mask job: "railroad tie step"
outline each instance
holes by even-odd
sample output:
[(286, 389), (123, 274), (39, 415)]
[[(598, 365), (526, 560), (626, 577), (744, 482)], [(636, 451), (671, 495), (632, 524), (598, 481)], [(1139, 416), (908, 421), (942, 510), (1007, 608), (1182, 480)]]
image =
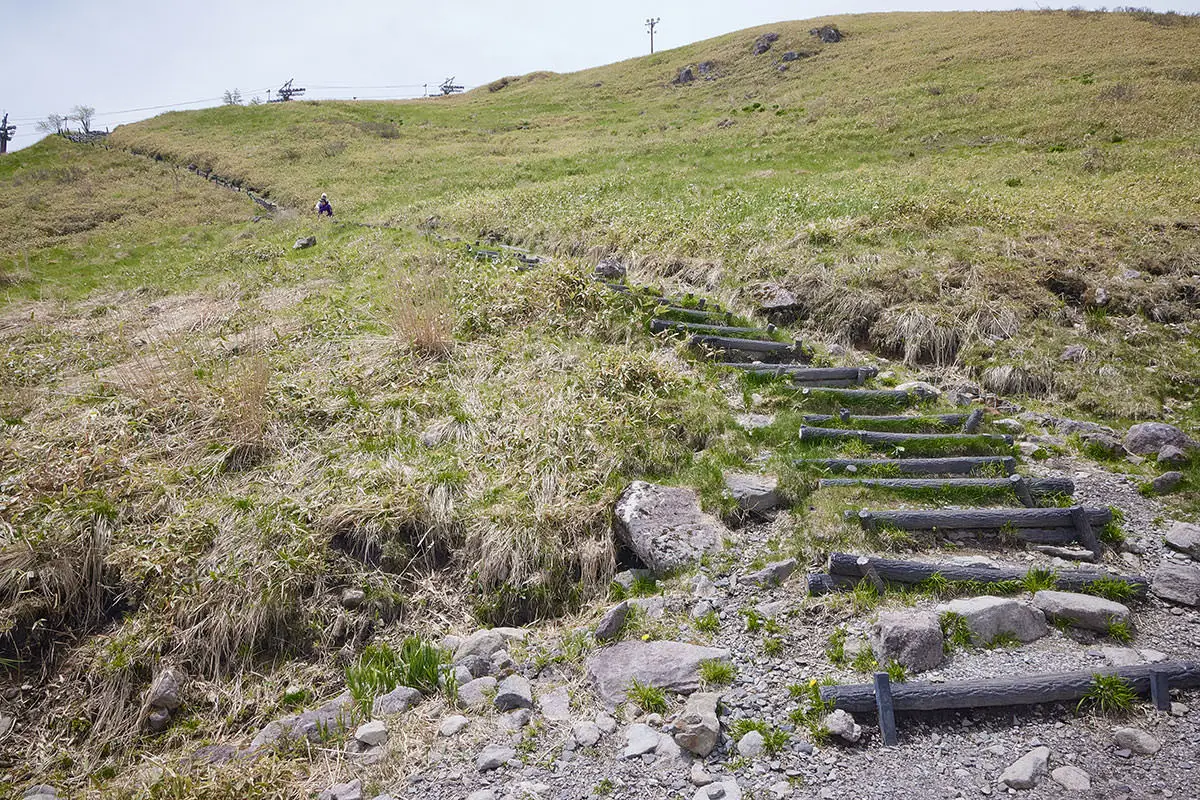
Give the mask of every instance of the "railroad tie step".
[(895, 490), (932, 490), (978, 489), (999, 492), (1012, 491), (1026, 507), (1036, 507), (1039, 498), (1074, 494), (1074, 482), (1068, 478), (1052, 478), (1028, 479), (1023, 476), (1014, 474), (1004, 478), (946, 478), (934, 477), (916, 478), (864, 477), (842, 478), (824, 478), (819, 481), (819, 488), (857, 486)]
[(842, 409), (838, 415), (818, 414), (803, 415), (803, 424), (821, 427), (840, 424), (893, 424), (900, 425), (913, 424), (940, 425), (948, 427), (957, 427), (963, 425), (967, 418), (967, 414), (954, 413), (923, 416), (919, 415), (853, 415), (846, 409)]
[(1112, 522), (1112, 511), (1108, 508), (1076, 506), (1068, 508), (992, 508), (925, 510), (873, 510), (847, 511), (844, 518), (849, 521), (857, 520), (865, 530), (877, 530), (882, 526), (903, 530), (987, 530), (1010, 529), (1017, 538), (1033, 544), (1064, 545), (1077, 542), (1098, 555), (1101, 548), (1094, 529)]
[(1011, 456), (958, 456), (956, 457), (891, 459), (844, 458), (796, 459), (793, 463), (799, 466), (812, 465), (828, 470), (833, 473), (854, 474), (875, 469), (885, 469), (902, 474), (931, 475), (969, 475), (982, 473), (994, 475), (999, 472), (1005, 475), (1014, 474), (1017, 460)]
[(802, 351), (800, 340), (796, 340), (792, 343), (704, 334), (694, 334), (690, 340), (690, 344), (695, 347), (707, 347), (715, 350), (754, 353), (763, 353), (783, 356), (800, 355)]
[[(684, 322), (657, 318), (650, 321), (650, 330), (654, 333), (672, 332), (685, 333), (700, 333), (727, 336), (762, 337), (770, 337), (775, 331), (773, 324), (766, 330), (749, 327), (741, 327), (699, 322)], [(762, 339), (766, 341), (774, 341), (769, 339)]]
[(1012, 446), (1013, 436), (1005, 434), (930, 433), (917, 433), (846, 429), (802, 426), (799, 435), (801, 440), (857, 440), (869, 444), (895, 444), (902, 445), (907, 442), (932, 441), (939, 441), (969, 443), (974, 442), (990, 442)]

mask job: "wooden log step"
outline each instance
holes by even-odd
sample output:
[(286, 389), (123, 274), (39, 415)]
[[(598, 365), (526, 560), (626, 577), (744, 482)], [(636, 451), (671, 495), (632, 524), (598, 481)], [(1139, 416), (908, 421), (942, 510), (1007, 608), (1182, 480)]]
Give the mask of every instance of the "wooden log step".
[(924, 393), (918, 389), (908, 390), (884, 389), (817, 389), (798, 386), (804, 394), (816, 391), (831, 397), (836, 397), (849, 401), (886, 401), (915, 403), (934, 397)]
[[(896, 711), (930, 711), (1028, 705), (1081, 700), (1093, 687), (1096, 674), (1117, 675), (1130, 684), (1139, 695), (1150, 695), (1152, 676), (1156, 673), (1166, 676), (1169, 688), (1184, 689), (1200, 688), (1200, 662), (1170, 661), (1157, 664), (1113, 668), (1099, 667), (1093, 671), (1040, 674), (1012, 677), (995, 677), (933, 684), (912, 682), (891, 684), (893, 704)], [(833, 700), (837, 708), (852, 713), (873, 712), (876, 707), (873, 683), (821, 687), (820, 692), (823, 700)]]
[[(659, 306), (667, 305), (686, 311), (706, 311), (707, 299), (699, 296), (698, 298), (689, 293), (682, 298), (670, 297), (664, 295), (651, 293), (647, 290), (643, 289), (642, 299), (652, 300)], [(625, 294), (631, 294), (636, 287), (631, 287), (625, 284), (617, 283), (601, 280), (602, 285), (613, 291)], [(696, 302), (695, 308), (683, 306), (688, 302)], [(723, 313), (717, 305), (711, 313)]]
[(798, 339), (793, 343), (788, 343), (763, 340), (728, 337), (716, 335), (697, 334), (691, 337), (690, 342), (691, 346), (704, 346), (719, 350), (789, 355), (801, 353), (801, 343)]
[[(1029, 571), (1023, 568), (982, 565), (964, 565), (949, 563), (933, 563), (866, 556), (843, 553), (831, 553), (827, 565), (830, 575), (849, 578), (854, 584), (872, 572), (887, 581), (911, 584), (919, 584), (938, 574), (951, 581), (972, 581), (982, 583), (997, 583), (1014, 580), (1022, 581)], [(1145, 577), (1111, 574), (1103, 570), (1085, 569), (1072, 569), (1055, 572), (1056, 588), (1065, 591), (1078, 591), (1104, 577), (1121, 581), (1129, 585), (1137, 597), (1145, 597), (1149, 588), (1149, 582)]]
[[(1068, 528), (1072, 536), (1064, 541), (1038, 541), (1043, 544), (1059, 544), (1074, 540), (1076, 531), (1071, 508), (1033, 508), (983, 509), (972, 509), (848, 511), (846, 515), (847, 522), (857, 518), (863, 524), (885, 525), (903, 530), (977, 530), (1010, 527), (1020, 530), (1045, 532), (1044, 537), (1056, 538), (1055, 529)], [(1076, 507), (1081, 508), (1092, 527), (1101, 527), (1113, 520), (1110, 508), (1092, 507)]]
[(793, 462), (797, 465), (811, 464), (825, 468), (835, 473), (846, 473), (851, 467), (856, 471), (880, 467), (892, 469), (902, 474), (939, 475), (968, 475), (976, 472), (1002, 470), (1007, 476), (1015, 472), (1016, 460), (1011, 456), (960, 456), (958, 457), (886, 459), (849, 458), (809, 459), (798, 459)]
[(778, 364), (758, 362), (743, 363), (735, 362), (719, 362), (717, 366), (739, 369), (750, 372), (792, 376), (801, 380), (838, 379), (868, 379), (874, 377), (878, 371), (873, 367), (813, 367), (801, 364)]
[(854, 439), (870, 444), (903, 444), (908, 442), (938, 440), (950, 442), (993, 442), (1012, 446), (1013, 436), (1005, 434), (923, 433), (858, 430), (802, 426), (799, 433), (800, 440), (843, 440)]
[[(803, 416), (803, 423), (820, 427), (833, 423), (852, 424), (857, 422), (887, 424), (893, 423), (900, 424), (922, 422), (955, 427), (963, 425), (967, 418), (967, 414), (941, 414), (924, 416), (904, 415), (852, 415), (846, 409), (840, 415), (807, 414)], [(861, 368), (873, 370), (875, 368)]]
[(819, 488), (842, 486), (861, 486), (905, 490), (928, 490), (968, 488), (990, 489), (999, 491), (1014, 490), (1020, 498), (1021, 490), (1015, 488), (1024, 480), (1026, 489), (1033, 495), (1070, 495), (1074, 493), (1074, 482), (1068, 478), (1050, 478), (1027, 480), (1016, 474), (1007, 478), (833, 478), (820, 479)]
[(697, 322), (685, 322), (660, 319), (651, 319), (650, 328), (653, 333), (671, 332), (692, 333), (709, 333), (719, 335), (737, 335), (751, 337), (757, 336), (768, 337), (774, 332), (775, 328), (772, 324), (766, 331), (757, 328), (732, 326)]
[(666, 305), (660, 304), (659, 313), (670, 313), (697, 322), (713, 322), (728, 325), (732, 323), (733, 313), (727, 312), (703, 311), (691, 308), (686, 308), (673, 305)]

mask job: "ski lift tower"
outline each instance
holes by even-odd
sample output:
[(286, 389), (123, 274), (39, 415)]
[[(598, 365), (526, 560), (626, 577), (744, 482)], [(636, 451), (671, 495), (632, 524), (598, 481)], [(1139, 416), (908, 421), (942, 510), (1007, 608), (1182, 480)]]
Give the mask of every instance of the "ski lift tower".
[(276, 91), (276, 97), (267, 102), (285, 102), (289, 101), (294, 97), (304, 94), (307, 89), (293, 86), (294, 78), (289, 80)]
[(13, 137), (17, 126), (8, 124), (8, 113), (6, 112), (0, 122), (0, 154), (5, 154), (7, 151), (7, 144)]
[(465, 87), (454, 83), (455, 77), (449, 77), (439, 87), (444, 97), (445, 96), (462, 92)]

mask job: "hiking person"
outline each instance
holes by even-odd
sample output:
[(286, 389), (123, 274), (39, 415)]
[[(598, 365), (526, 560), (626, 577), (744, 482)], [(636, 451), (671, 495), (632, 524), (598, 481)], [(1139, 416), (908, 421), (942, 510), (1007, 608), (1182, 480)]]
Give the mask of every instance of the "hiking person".
[(333, 209), (327, 198), (327, 194), (323, 193), (316, 207), (316, 209), (318, 216), (325, 215), (331, 217), (333, 216)]

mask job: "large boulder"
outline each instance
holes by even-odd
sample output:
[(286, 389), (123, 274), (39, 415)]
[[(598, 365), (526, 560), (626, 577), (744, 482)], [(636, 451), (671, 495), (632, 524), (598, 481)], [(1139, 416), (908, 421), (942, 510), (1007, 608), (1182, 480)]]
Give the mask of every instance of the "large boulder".
[(879, 662), (884, 665), (895, 660), (914, 673), (929, 670), (941, 664), (944, 660), (943, 635), (937, 616), (929, 613), (905, 611), (901, 612), (881, 612), (872, 630), (872, 644)]
[(636, 480), (621, 495), (615, 507), (615, 527), (618, 538), (654, 573), (661, 574), (698, 563), (706, 553), (720, 549), (724, 538), (729, 532), (718, 520), (702, 511), (697, 493), (690, 488), (661, 486)]
[(1188, 555), (1193, 559), (1200, 561), (1200, 526), (1194, 524), (1178, 522), (1168, 532), (1165, 537), (1166, 544), (1173, 549)]
[(987, 645), (1003, 634), (1014, 636), (1023, 642), (1031, 642), (1044, 636), (1049, 632), (1042, 611), (1010, 598), (981, 596), (972, 598), (957, 599), (937, 607), (938, 613), (951, 612), (962, 616), (976, 644)]
[(726, 490), (741, 510), (750, 514), (764, 514), (773, 510), (780, 504), (778, 489), (779, 482), (777, 476), (727, 472), (723, 476)]
[(720, 725), (717, 711), (719, 694), (707, 692), (696, 692), (689, 697), (685, 709), (673, 720), (674, 739), (679, 746), (703, 758), (708, 756), (715, 747), (720, 737)]
[(1169, 445), (1185, 451), (1200, 448), (1200, 444), (1190, 438), (1177, 427), (1164, 423), (1154, 422), (1138, 423), (1131, 427), (1126, 434), (1123, 442), (1126, 449), (1138, 455), (1156, 454), (1164, 447)]
[(790, 315), (800, 309), (800, 304), (792, 292), (777, 283), (765, 282), (756, 285), (751, 288), (750, 293), (760, 313), (768, 316), (777, 315)]
[(1159, 598), (1191, 606), (1200, 606), (1200, 568), (1192, 565), (1164, 560), (1155, 573), (1150, 590)]
[(1131, 617), (1129, 608), (1120, 603), (1091, 595), (1069, 592), (1046, 590), (1037, 592), (1033, 597), (1033, 604), (1051, 619), (1062, 619), (1075, 626), (1105, 633), (1112, 622), (1129, 624)]
[(506, 648), (511, 641), (524, 641), (528, 632), (522, 629), (501, 627), (476, 631), (458, 646), (454, 654), (454, 663), (464, 662), (473, 657), (480, 657), (488, 660), (495, 653)]
[(626, 691), (635, 678), (641, 683), (682, 694), (689, 694), (699, 689), (701, 661), (729, 659), (728, 649), (706, 647), (671, 641), (625, 641), (596, 651), (587, 659), (586, 670), (600, 698), (610, 709), (626, 699)]

